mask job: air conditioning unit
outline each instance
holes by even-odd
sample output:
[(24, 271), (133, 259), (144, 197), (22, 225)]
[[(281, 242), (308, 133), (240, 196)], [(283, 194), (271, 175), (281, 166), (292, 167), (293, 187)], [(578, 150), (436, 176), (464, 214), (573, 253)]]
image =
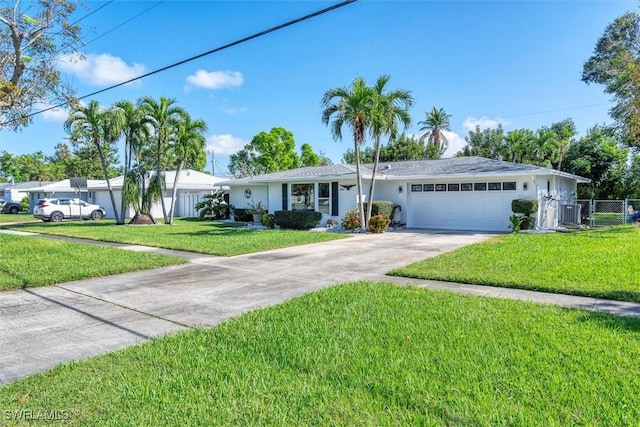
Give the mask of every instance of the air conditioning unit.
[(560, 212), (560, 223), (564, 225), (568, 225), (579, 226), (581, 222), (581, 205), (577, 204), (562, 204)]

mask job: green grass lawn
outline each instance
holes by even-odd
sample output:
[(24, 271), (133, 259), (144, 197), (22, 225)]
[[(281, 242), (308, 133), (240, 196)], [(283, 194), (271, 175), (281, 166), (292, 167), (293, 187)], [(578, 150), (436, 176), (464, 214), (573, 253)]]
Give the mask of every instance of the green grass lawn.
[(70, 281), (177, 264), (186, 263), (186, 259), (153, 254), (136, 252), (104, 247), (58, 241), (37, 237), (30, 237), (0, 234), (0, 290), (48, 285)]
[(24, 213), (20, 213), (16, 214), (0, 214), (0, 226), (7, 223), (24, 222), (29, 221), (34, 222), (39, 221), (30, 214)]
[(567, 233), (539, 234), (516, 234), (502, 235), (486, 242), (469, 246), (392, 271), (392, 275), (476, 284), (518, 288), (629, 301), (640, 302), (640, 228), (632, 226), (615, 227)]
[(53, 223), (27, 225), (16, 228), (25, 231), (121, 243), (135, 244), (194, 252), (213, 255), (230, 256), (326, 241), (346, 237), (343, 233), (313, 232), (289, 230), (252, 230), (241, 227), (237, 224), (214, 221), (200, 221), (193, 219), (176, 219), (174, 225), (136, 226), (115, 226), (113, 221)]
[(584, 311), (385, 284), (358, 283), (339, 286), (312, 293), (271, 308), (254, 311), (212, 329), (201, 329), (167, 337), (88, 360), (71, 363), (0, 388), (0, 415), (51, 410), (63, 414), (55, 425), (93, 426), (98, 425), (194, 426), (199, 425), (528, 425), (637, 425), (640, 415), (640, 321)]

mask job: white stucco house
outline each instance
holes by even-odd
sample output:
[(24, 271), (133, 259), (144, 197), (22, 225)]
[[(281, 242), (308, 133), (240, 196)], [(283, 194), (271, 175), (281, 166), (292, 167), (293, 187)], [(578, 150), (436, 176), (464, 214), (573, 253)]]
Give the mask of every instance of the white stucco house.
[[(564, 172), (541, 167), (475, 157), (456, 157), (445, 159), (380, 163), (375, 185), (374, 200), (386, 200), (400, 206), (399, 220), (409, 228), (470, 230), (506, 232), (510, 224), (511, 202), (515, 199), (538, 199), (540, 207), (536, 219), (536, 228), (558, 228), (563, 206), (575, 204), (578, 183), (587, 183), (588, 179)], [(238, 208), (260, 201), (267, 206), (269, 211), (305, 209), (322, 212), (322, 225), (329, 219), (339, 222), (347, 210), (357, 206), (356, 170), (354, 165), (339, 164), (326, 166), (308, 167), (232, 180), (224, 183), (230, 187), (230, 204)], [(363, 186), (363, 198), (368, 194), (373, 164), (366, 164), (362, 166)]]
[[(228, 187), (219, 184), (229, 179), (219, 177), (189, 169), (181, 171), (179, 178), (175, 204), (175, 217), (194, 217), (199, 215), (194, 206), (205, 196), (219, 190), (228, 191)], [(40, 198), (77, 197), (90, 203), (98, 204), (106, 210), (108, 218), (115, 218), (106, 180), (87, 180), (87, 189), (72, 188), (70, 179), (60, 181), (29, 189), (30, 206), (34, 205)], [(176, 171), (165, 171), (166, 191), (164, 200), (167, 211), (170, 206), (173, 187)], [(123, 182), (123, 175), (110, 180), (110, 185), (113, 190), (117, 208), (119, 208), (121, 201)], [(162, 208), (159, 202), (153, 205), (151, 214), (156, 218), (162, 218)], [(131, 218), (134, 213), (131, 209), (128, 213), (127, 218)]]
[(4, 198), (2, 199), (13, 202), (20, 202), (24, 197), (28, 197), (29, 193), (28, 192), (29, 189), (37, 186), (48, 185), (53, 181), (28, 181), (26, 182), (21, 182), (15, 183), (11, 182), (7, 183), (0, 183), (0, 198)]

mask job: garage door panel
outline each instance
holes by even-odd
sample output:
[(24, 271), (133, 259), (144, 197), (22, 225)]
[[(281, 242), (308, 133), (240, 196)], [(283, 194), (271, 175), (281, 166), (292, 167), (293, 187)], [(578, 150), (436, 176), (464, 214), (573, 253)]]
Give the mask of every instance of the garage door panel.
[(407, 220), (407, 226), (415, 228), (432, 228), (492, 231), (507, 231), (511, 212), (511, 197), (506, 197), (503, 192), (484, 192), (412, 192), (409, 196), (409, 204)]

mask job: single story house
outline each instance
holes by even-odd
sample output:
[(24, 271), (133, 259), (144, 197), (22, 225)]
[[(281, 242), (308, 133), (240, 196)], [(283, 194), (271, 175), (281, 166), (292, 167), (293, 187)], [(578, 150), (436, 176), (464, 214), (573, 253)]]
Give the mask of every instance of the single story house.
[[(194, 217), (199, 215), (194, 206), (206, 195), (211, 194), (218, 189), (228, 191), (228, 187), (224, 187), (219, 184), (229, 179), (219, 177), (189, 169), (182, 170), (178, 182), (178, 189), (176, 194), (175, 217)], [(106, 180), (87, 180), (87, 188), (75, 188), (71, 186), (71, 179), (61, 181), (29, 189), (30, 199), (30, 206), (34, 206), (38, 199), (45, 198), (67, 197), (80, 198), (88, 202), (102, 206), (107, 212), (106, 218), (115, 218)], [(166, 191), (164, 200), (167, 211), (170, 207), (173, 187), (176, 171), (165, 171)], [(120, 207), (124, 177), (120, 176), (109, 180), (118, 209)], [(153, 204), (151, 214), (156, 218), (162, 218), (162, 208), (160, 202)], [(126, 218), (131, 218), (135, 213), (130, 209)]]
[(5, 200), (18, 203), (22, 201), (23, 198), (29, 196), (28, 190), (36, 186), (47, 185), (53, 182), (51, 181), (29, 181), (25, 182), (12, 183), (14, 182), (4, 183), (0, 184), (0, 198), (3, 198)]
[[(515, 199), (538, 199), (540, 207), (536, 219), (536, 228), (554, 228), (559, 226), (561, 213), (566, 205), (575, 206), (578, 183), (589, 183), (588, 179), (564, 172), (536, 166), (494, 160), (478, 157), (455, 157), (445, 159), (395, 162), (380, 162), (376, 178), (374, 200), (390, 201), (399, 206), (395, 219), (411, 228), (498, 231), (506, 232), (510, 226), (511, 202)], [(356, 169), (354, 165), (339, 164), (302, 168), (232, 180), (224, 183), (230, 187), (230, 204), (240, 209), (258, 201), (266, 205), (270, 212), (281, 210), (314, 210), (322, 213), (322, 225), (329, 219), (339, 222), (347, 210), (357, 206)], [(372, 164), (364, 164), (361, 168), (363, 182), (362, 197), (366, 199), (372, 175)]]

